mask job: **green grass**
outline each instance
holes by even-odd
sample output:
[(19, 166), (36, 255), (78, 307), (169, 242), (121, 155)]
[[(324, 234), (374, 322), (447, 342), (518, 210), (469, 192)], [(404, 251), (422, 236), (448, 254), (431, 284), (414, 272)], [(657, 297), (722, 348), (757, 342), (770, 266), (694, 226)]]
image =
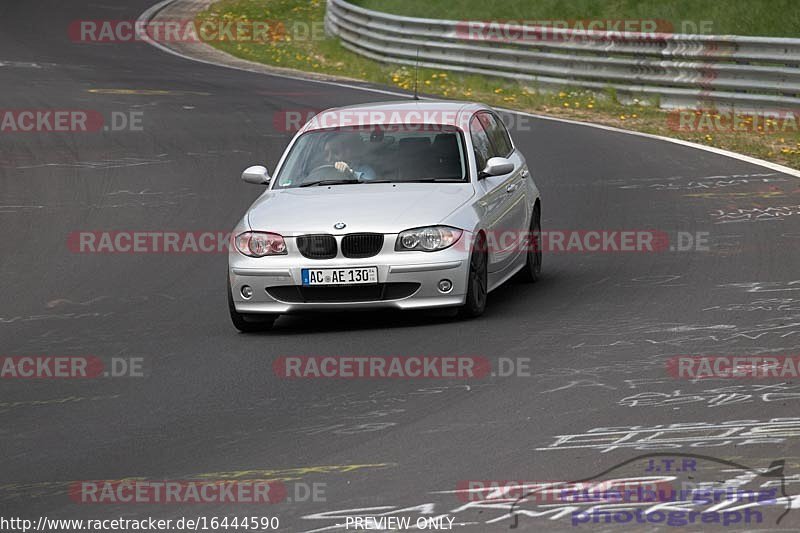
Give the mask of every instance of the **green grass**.
[[(628, 106), (617, 103), (613, 92), (591, 92), (586, 90), (565, 88), (561, 91), (539, 91), (537, 87), (528, 84), (483, 76), (462, 74), (422, 68), (418, 72), (420, 93), (449, 98), (484, 102), (490, 105), (523, 110), (535, 113), (610, 125), (632, 130), (678, 138), (730, 150), (794, 167), (800, 169), (800, 131), (789, 131), (782, 135), (766, 133), (695, 132), (675, 131), (669, 127), (668, 112), (644, 103)], [(413, 83), (413, 69), (403, 66), (384, 64), (362, 57), (347, 50), (334, 38), (326, 37), (321, 30), (325, 9), (324, 0), (222, 0), (213, 4), (205, 11), (198, 14), (198, 21), (280, 21), (287, 30), (263, 42), (245, 42), (225, 41), (208, 43), (238, 57), (274, 66), (364, 80), (411, 91)], [(303, 38), (310, 28), (318, 28), (313, 39)], [(431, 9), (441, 9), (439, 4), (431, 2)], [(404, 4), (415, 4), (417, 0), (406, 0)], [(548, 5), (551, 0), (536, 0)]]
[[(410, 16), (445, 19), (510, 20), (537, 20), (552, 21), (597, 19), (602, 20), (625, 20), (656, 19), (670, 21), (675, 32), (700, 32), (691, 28), (703, 21), (710, 21), (710, 34), (725, 34), (800, 37), (800, 5), (797, 0), (522, 0), (506, 0), (491, 2), (483, 0), (451, 0), (447, 1), (417, 0), (351, 0), (351, 3), (371, 9)], [(683, 21), (690, 23), (684, 28)]]

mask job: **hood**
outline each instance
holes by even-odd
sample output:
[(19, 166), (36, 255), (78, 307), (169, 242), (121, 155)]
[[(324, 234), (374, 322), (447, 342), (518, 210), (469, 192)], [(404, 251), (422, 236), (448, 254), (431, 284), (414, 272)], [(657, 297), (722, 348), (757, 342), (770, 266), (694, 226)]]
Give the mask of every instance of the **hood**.
[[(387, 183), (383, 184), (362, 184), (283, 189), (265, 192), (251, 207), (248, 213), (248, 220), (252, 230), (271, 231), (287, 236), (310, 233), (344, 234), (358, 232), (397, 233), (406, 229), (439, 223), (473, 196), (474, 192), (472, 183)], [(340, 229), (333, 228), (336, 223), (344, 223), (347, 227)]]

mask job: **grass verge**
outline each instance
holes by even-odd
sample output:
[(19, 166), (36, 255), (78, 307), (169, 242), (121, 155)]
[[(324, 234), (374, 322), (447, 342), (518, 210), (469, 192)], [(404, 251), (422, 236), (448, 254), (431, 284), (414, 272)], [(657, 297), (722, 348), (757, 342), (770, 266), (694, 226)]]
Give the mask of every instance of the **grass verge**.
[[(539, 114), (603, 124), (653, 134), (673, 137), (737, 152), (800, 169), (800, 132), (795, 120), (750, 120), (712, 113), (694, 118), (659, 109), (644, 102), (623, 106), (617, 102), (612, 92), (592, 92), (580, 89), (565, 89), (559, 92), (541, 91), (528, 84), (481, 76), (426, 69), (419, 69), (418, 76), (420, 93), (448, 98), (479, 101), (495, 106), (521, 110)], [(197, 15), (198, 23), (226, 21), (236, 22), (271, 21), (272, 26), (281, 28), (261, 41), (214, 41), (210, 44), (237, 57), (274, 66), (357, 79), (394, 86), (406, 90), (412, 89), (414, 73), (410, 67), (383, 64), (355, 54), (344, 48), (337, 39), (325, 36), (323, 29), (325, 2), (321, 0), (219, 0)], [(396, 4), (380, 0), (360, 0), (372, 8), (379, 4)], [(682, 4), (676, 1), (653, 0), (653, 3)], [(554, 0), (538, 0), (543, 4), (549, 5), (559, 3)], [(621, 5), (649, 3), (628, 1), (616, 2)], [(415, 4), (418, 0), (403, 0), (402, 5)], [(783, 0), (770, 0), (773, 4), (782, 5)], [(523, 3), (511, 1), (504, 8)]]

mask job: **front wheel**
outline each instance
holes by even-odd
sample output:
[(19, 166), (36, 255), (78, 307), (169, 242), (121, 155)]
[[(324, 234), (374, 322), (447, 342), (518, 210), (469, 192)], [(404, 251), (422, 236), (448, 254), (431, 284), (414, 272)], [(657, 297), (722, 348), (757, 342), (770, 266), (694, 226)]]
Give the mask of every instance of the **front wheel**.
[(244, 333), (262, 332), (270, 330), (279, 315), (275, 314), (244, 314), (236, 311), (232, 296), (230, 281), (227, 282), (227, 292), (229, 311), (231, 320), (235, 328)]
[(462, 318), (473, 318), (482, 315), (485, 309), (488, 296), (488, 254), (485, 237), (480, 233), (475, 241), (470, 258), (470, 265), (467, 284), (467, 292), (465, 304), (459, 308), (459, 316)]

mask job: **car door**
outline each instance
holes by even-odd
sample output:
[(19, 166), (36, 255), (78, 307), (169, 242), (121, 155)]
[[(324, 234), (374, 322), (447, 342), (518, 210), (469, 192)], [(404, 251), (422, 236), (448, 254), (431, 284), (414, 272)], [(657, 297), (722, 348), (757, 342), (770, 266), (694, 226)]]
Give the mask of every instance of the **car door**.
[(490, 233), (488, 240), (490, 253), (489, 264), (489, 271), (500, 271), (510, 266), (521, 253), (522, 247), (518, 245), (520, 237), (526, 229), (527, 213), (522, 160), (514, 150), (504, 126), (495, 115), (483, 111), (476, 114), (470, 125), (470, 130), (476, 150), (476, 163), (479, 170), (485, 167), (486, 161), (492, 157), (506, 157), (514, 163), (514, 169), (510, 174), (482, 178), (479, 182), (485, 195), (486, 209), (486, 220)]
[(501, 119), (495, 114), (487, 111), (479, 114), (485, 129), (494, 148), (495, 152), (494, 156), (503, 157), (510, 160), (514, 164), (514, 169), (507, 184), (507, 190), (512, 196), (513, 209), (510, 215), (512, 218), (511, 225), (518, 234), (529, 229), (529, 202), (527, 196), (527, 184), (524, 179), (528, 176), (528, 170), (525, 161), (520, 152), (514, 148), (507, 130)]

